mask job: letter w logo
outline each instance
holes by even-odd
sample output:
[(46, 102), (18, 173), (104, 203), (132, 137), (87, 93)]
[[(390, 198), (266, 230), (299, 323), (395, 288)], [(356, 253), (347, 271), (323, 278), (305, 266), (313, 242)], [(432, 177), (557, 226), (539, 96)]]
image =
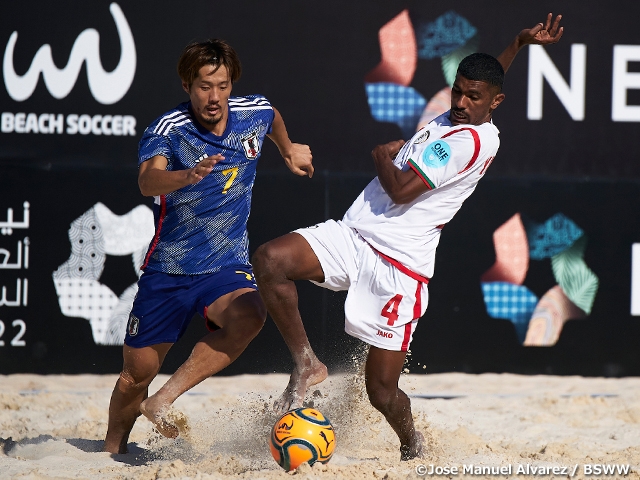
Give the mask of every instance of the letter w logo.
[(4, 82), (8, 93), (16, 101), (24, 101), (33, 94), (41, 71), (48, 90), (55, 99), (65, 98), (74, 87), (82, 65), (86, 60), (87, 74), (90, 91), (96, 100), (103, 104), (112, 104), (117, 102), (127, 93), (135, 75), (136, 65), (136, 51), (132, 32), (120, 7), (116, 3), (112, 3), (109, 8), (116, 24), (121, 46), (121, 55), (117, 67), (111, 72), (107, 72), (103, 69), (99, 54), (99, 34), (95, 29), (89, 28), (80, 33), (73, 45), (67, 65), (62, 69), (58, 69), (53, 62), (50, 44), (42, 45), (36, 54), (28, 71), (22, 77), (16, 74), (13, 64), (13, 54), (18, 35), (17, 30), (12, 33), (6, 46), (3, 63)]

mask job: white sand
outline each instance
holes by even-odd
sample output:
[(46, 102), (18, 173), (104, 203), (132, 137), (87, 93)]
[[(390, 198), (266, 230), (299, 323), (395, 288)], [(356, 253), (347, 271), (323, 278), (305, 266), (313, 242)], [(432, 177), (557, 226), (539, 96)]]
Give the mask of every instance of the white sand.
[[(501, 375), (492, 374), (476, 375), (455, 374), (409, 375), (402, 377), (401, 386), (411, 396), (416, 423), (430, 441), (430, 458), (400, 463), (397, 438), (381, 416), (367, 404), (359, 377), (348, 375), (332, 376), (319, 387), (320, 393), (313, 397), (314, 404), (333, 421), (337, 437), (337, 449), (328, 465), (305, 466), (296, 471), (296, 478), (417, 478), (416, 465), (505, 467), (511, 466), (512, 474), (498, 478), (567, 478), (567, 475), (515, 475), (519, 466), (568, 468), (569, 473), (578, 464), (575, 478), (584, 478), (584, 464), (631, 465), (627, 478), (640, 478), (640, 378), (610, 379), (597, 378)], [(108, 403), (117, 375), (42, 376), (34, 375), (0, 376), (0, 478), (41, 479), (49, 478), (135, 479), (178, 478), (192, 479), (229, 478), (290, 478), (271, 458), (267, 444), (267, 435), (275, 418), (269, 407), (287, 383), (287, 375), (251, 375), (210, 378), (175, 403), (188, 418), (192, 429), (191, 438), (170, 440), (159, 437), (145, 418), (139, 419), (131, 435), (130, 454), (113, 456), (100, 451), (106, 428)], [(167, 379), (161, 376), (151, 386), (152, 393)], [(459, 474), (452, 478), (488, 478), (490, 474), (472, 476)], [(455, 398), (418, 398), (422, 396)], [(621, 478), (617, 475), (598, 478)]]

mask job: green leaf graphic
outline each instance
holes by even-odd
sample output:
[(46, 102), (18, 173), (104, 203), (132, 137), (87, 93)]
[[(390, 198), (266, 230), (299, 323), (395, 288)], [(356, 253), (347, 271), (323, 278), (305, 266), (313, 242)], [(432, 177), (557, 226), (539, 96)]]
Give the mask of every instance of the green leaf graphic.
[(582, 258), (585, 250), (587, 241), (586, 236), (582, 236), (570, 247), (564, 251), (552, 257), (551, 262), (554, 276), (560, 286), (571, 301), (588, 315), (591, 311), (592, 306), (597, 292), (599, 281), (597, 277), (588, 267)]
[(453, 85), (459, 64), (462, 59), (471, 54), (477, 52), (479, 41), (478, 35), (476, 34), (463, 46), (446, 55), (442, 56), (442, 68), (445, 79), (449, 86)]

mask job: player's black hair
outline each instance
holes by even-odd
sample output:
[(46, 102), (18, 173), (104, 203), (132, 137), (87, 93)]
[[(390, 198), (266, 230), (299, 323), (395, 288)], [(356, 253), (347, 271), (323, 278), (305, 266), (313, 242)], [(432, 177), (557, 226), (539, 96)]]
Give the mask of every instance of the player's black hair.
[(185, 82), (190, 86), (198, 75), (201, 68), (206, 65), (213, 65), (216, 69), (223, 65), (226, 67), (232, 84), (239, 80), (241, 73), (241, 63), (234, 49), (227, 43), (223, 40), (217, 39), (210, 39), (202, 42), (192, 42), (185, 47), (178, 61), (177, 70), (181, 80)]
[(469, 80), (478, 81), (482, 81), (497, 87), (501, 93), (504, 80), (504, 69), (497, 59), (490, 55), (483, 53), (474, 53), (464, 58), (460, 63), (458, 67), (457, 74)]

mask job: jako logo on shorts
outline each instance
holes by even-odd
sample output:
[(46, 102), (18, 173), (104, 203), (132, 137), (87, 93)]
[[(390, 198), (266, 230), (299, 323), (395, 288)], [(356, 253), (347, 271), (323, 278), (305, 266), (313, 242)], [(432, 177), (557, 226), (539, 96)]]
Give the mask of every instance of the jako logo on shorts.
[(95, 29), (88, 28), (81, 32), (74, 43), (66, 66), (62, 70), (56, 67), (52, 58), (52, 47), (48, 44), (42, 45), (37, 52), (27, 72), (21, 76), (16, 74), (13, 63), (14, 51), (19, 32), (14, 31), (10, 37), (5, 50), (3, 62), (3, 76), (7, 92), (12, 99), (19, 102), (24, 101), (31, 97), (37, 85), (41, 71), (47, 89), (55, 99), (64, 99), (74, 87), (83, 63), (86, 62), (87, 76), (90, 90), (95, 100), (102, 104), (114, 104), (123, 98), (131, 86), (136, 70), (136, 51), (133, 36), (127, 20), (118, 4), (112, 2), (110, 10), (116, 25), (120, 41), (121, 55), (117, 67), (111, 72), (106, 72), (102, 66), (99, 50), (100, 35)]
[(393, 338), (393, 334), (389, 332), (384, 332), (380, 330), (378, 330), (376, 335), (379, 336), (386, 338)]

